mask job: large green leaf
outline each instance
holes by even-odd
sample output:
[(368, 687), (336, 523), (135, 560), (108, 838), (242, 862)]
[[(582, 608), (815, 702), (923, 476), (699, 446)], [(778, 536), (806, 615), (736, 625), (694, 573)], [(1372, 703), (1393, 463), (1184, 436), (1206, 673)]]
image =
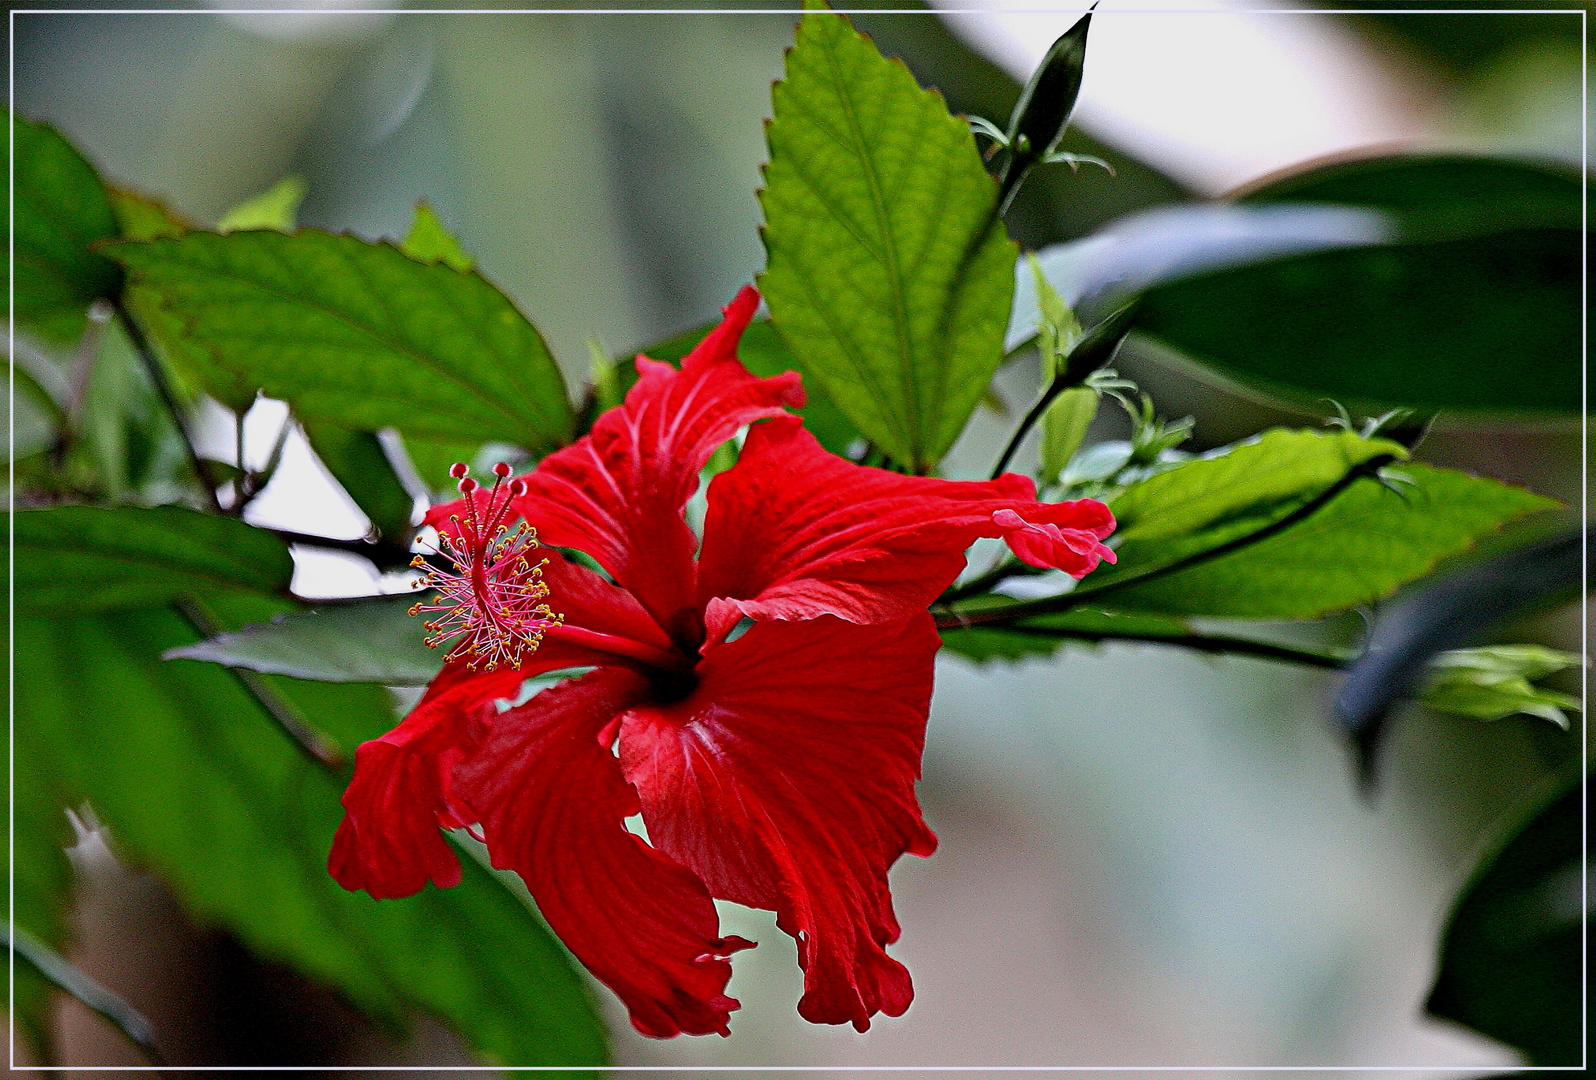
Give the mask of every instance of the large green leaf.
[[(1412, 483), (1395, 492), (1372, 478), (1356, 479), (1308, 517), (1253, 544), (1138, 582), (1137, 564), (1155, 572), (1169, 564), (1159, 542), (1138, 540), (1134, 562), (1130, 551), (1110, 573), (1089, 576), (1078, 590), (1083, 599), (1118, 609), (1177, 615), (1264, 619), (1305, 619), (1370, 603), (1429, 572), (1440, 560), (1460, 553), (1505, 523), (1558, 505), (1555, 501), (1509, 485), (1447, 469), (1406, 462), (1399, 469)], [(1206, 534), (1224, 544), (1236, 541), (1228, 528), (1216, 528)], [(1201, 552), (1187, 552), (1185, 558), (1201, 557)]]
[(1581, 409), (1582, 183), (1568, 170), (1484, 159), (1440, 156), (1339, 163), (1275, 182), (1246, 194), (1246, 203), (1312, 202), (1372, 208), (1390, 220), (1394, 242), (1306, 253), (1198, 275), (1152, 288), (1143, 298), (1137, 326), (1230, 375), (1302, 401), (1327, 395), (1345, 400), (1493, 412), (1572, 412)]
[(1587, 913), (1582, 865), (1583, 808), (1581, 787), (1576, 783), (1517, 829), (1511, 831), (1484, 860), (1457, 901), (1444, 936), (1439, 974), (1426, 1007), (1432, 1014), (1461, 1023), (1525, 1051), (1535, 1066), (1579, 1065), (1584, 1050), (1583, 1029), (1582, 924)]
[(884, 58), (838, 14), (805, 13), (782, 80), (773, 89), (774, 118), (768, 129), (770, 152), (761, 199), (766, 219), (767, 269), (759, 280), (773, 320), (806, 377), (823, 387), (863, 433), (896, 460), (923, 470), (934, 464), (957, 438), (1002, 359), (1016, 251), (996, 212), (996, 191), (964, 122), (949, 114), (939, 94), (920, 88), (904, 65)]
[(1353, 433), (1275, 429), (1249, 441), (1175, 467), (1130, 485), (1108, 500), (1117, 520), (1115, 544), (1119, 562), (1096, 570), (1085, 585), (1094, 590), (1181, 561), (1270, 526), (1326, 492), (1356, 468), (1377, 460), (1406, 458), (1403, 446), (1385, 439), (1364, 439)]
[(558, 370), (540, 335), (507, 298), (477, 273), (412, 260), (390, 245), (310, 231), (289, 235), (260, 231), (228, 234), (194, 233), (144, 244), (117, 244), (110, 252), (133, 273), (143, 308), (157, 309), (164, 317), (151, 320), (176, 361), (224, 400), (235, 401), (246, 388), (288, 401), (299, 416), (368, 432), (391, 426), (410, 435), (443, 440), (499, 440), (541, 452), (570, 439), (574, 417)]
[[(326, 851), (341, 814), (342, 782), (306, 758), (225, 668), (185, 660), (161, 661), (162, 651), (194, 643), (198, 634), (171, 610), (151, 609), (60, 619), (18, 619), (16, 723), (46, 745), (51, 760), (87, 798), (121, 849), (169, 883), (195, 918), (227, 927), (256, 952), (333, 985), (370, 1014), (398, 1025), (410, 1007), (435, 1013), (489, 1060), (508, 1065), (600, 1066), (607, 1057), (600, 1027), (580, 978), (534, 914), (488, 871), (466, 857), (462, 886), (382, 903), (341, 889), (326, 872)], [(303, 684), (273, 678), (271, 685), (348, 746), (393, 724), (392, 707), (381, 687)], [(247, 617), (266, 615), (257, 600)]]
[(422, 686), (430, 682), (440, 670), (443, 654), (424, 645), (423, 618), (407, 615), (419, 596), (402, 595), (279, 615), (268, 623), (254, 624), (177, 650), (172, 656), (207, 661), (256, 671), (327, 682), (366, 682), (397, 686)]
[(208, 515), (177, 506), (121, 507), (64, 506), (49, 509), (21, 511), (11, 516), (15, 531), (17, 611), (50, 616), (148, 606), (181, 598), (233, 593), (279, 593), (287, 591), (294, 567), (285, 545), (275, 536), (231, 518)]
[(1375, 208), (1392, 214), (1402, 240), (1417, 241), (1492, 235), (1520, 228), (1580, 229), (1581, 225), (1581, 189), (1576, 171), (1556, 166), (1470, 155), (1437, 154), (1370, 158), (1343, 161), (1273, 178), (1242, 193), (1241, 203), (1314, 203)]
[[(847, 454), (851, 445), (863, 435), (820, 385), (807, 378), (804, 385), (806, 405), (796, 412), (803, 418), (805, 427), (829, 450), (840, 455)], [(745, 331), (738, 348), (739, 359), (750, 372), (761, 377), (769, 377), (798, 369), (799, 366), (769, 321), (756, 318)], [(656, 360), (677, 363), (689, 353), (718, 322), (698, 327), (641, 350), (642, 354)], [(616, 369), (628, 388), (635, 379), (635, 369), (630, 362), (621, 362)]]
[[(68, 343), (80, 337), (86, 327), (86, 310), (94, 300), (116, 296), (123, 276), (116, 264), (90, 250), (94, 244), (120, 235), (105, 189), (91, 164), (52, 127), (12, 115), (13, 206), (15, 233), (7, 238), (14, 246), (14, 310), (17, 321), (51, 342)], [(9, 234), (10, 224), (0, 224), (0, 229)]]

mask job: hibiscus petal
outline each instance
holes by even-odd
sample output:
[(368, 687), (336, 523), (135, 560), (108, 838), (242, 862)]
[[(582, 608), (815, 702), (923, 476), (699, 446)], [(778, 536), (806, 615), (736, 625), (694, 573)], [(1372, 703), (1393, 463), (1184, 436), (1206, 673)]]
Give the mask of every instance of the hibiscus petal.
[(491, 708), (494, 698), (513, 694), (527, 675), (522, 671), (472, 672), (462, 664), (451, 664), (432, 682), (423, 698), (400, 725), (380, 738), (366, 742), (357, 749), (354, 776), (341, 801), (346, 813), (336, 832), (329, 858), (329, 872), (346, 890), (364, 890), (379, 899), (407, 896), (419, 891), (429, 880), (441, 888), (459, 884), (461, 874), (457, 858), (439, 828), (463, 825), (450, 790), (450, 775), (475, 740), (470, 714), (475, 708)]
[(887, 870), (904, 851), (927, 856), (936, 846), (915, 799), (938, 638), (928, 614), (896, 624), (862, 628), (827, 616), (803, 623), (758, 623), (737, 640), (708, 648), (698, 670), (702, 682), (686, 700), (673, 705), (636, 707), (621, 721), (620, 754), (625, 776), (636, 786), (650, 836), (657, 847), (698, 873), (714, 896), (777, 911), (779, 926), (798, 940), (806, 987), (798, 1011), (811, 1022), (851, 1023), (862, 1032), (877, 1011), (900, 1016), (913, 999), (909, 973), (883, 949), (899, 935), (887, 883)]
[[(923, 610), (959, 575), (965, 564), (964, 550), (977, 538), (1001, 533), (991, 516), (999, 509), (1020, 508), (1030, 513), (1048, 509), (1035, 502), (1035, 486), (1026, 478), (1009, 473), (992, 482), (972, 482), (908, 476), (856, 465), (825, 451), (794, 417), (760, 423), (750, 431), (736, 465), (710, 483), (698, 590), (711, 641), (723, 636), (740, 617), (794, 620), (829, 614), (860, 624), (896, 622)], [(1111, 530), (1113, 518), (1100, 503), (1099, 507)]]
[(549, 925), (579, 960), (627, 1004), (634, 1026), (645, 1035), (727, 1033), (729, 1013), (740, 1004), (723, 993), (731, 971), (725, 956), (750, 944), (741, 939), (718, 937), (718, 916), (700, 878), (626, 830), (622, 821), (637, 810), (636, 793), (622, 778), (616, 758), (598, 736), (613, 718), (648, 691), (647, 678), (626, 668), (612, 666), (557, 686), (490, 720), (490, 732), (474, 757), (458, 771), (459, 790), (478, 814), (493, 866), (515, 870), (527, 885)]
[(561, 668), (611, 664), (617, 655), (641, 659), (670, 654), (670, 641), (630, 594), (555, 552), (549, 552), (543, 578), (550, 586), (550, 600), (568, 623), (552, 630), (518, 669), (470, 670), (463, 661), (447, 664), (406, 719), (390, 732), (357, 748), (354, 776), (342, 800), (346, 814), (336, 833), (329, 861), (330, 872), (346, 889), (364, 889), (379, 898), (411, 895), (431, 880), (441, 888), (458, 884), (460, 873), (455, 853), (439, 831), (476, 820), (455, 804), (450, 791), (452, 772), (476, 743), (478, 714), (499, 698), (514, 697), (524, 679)]
[[(725, 312), (725, 320), (684, 359), (680, 370), (639, 356), (639, 379), (622, 406), (601, 415), (590, 434), (546, 458), (525, 479), (529, 491), (513, 505), (538, 531), (542, 542), (585, 551), (634, 595), (677, 640), (696, 648), (700, 632), (694, 598), (696, 540), (683, 518), (683, 509), (697, 487), (700, 470), (716, 448), (746, 424), (804, 403), (799, 377), (794, 372), (763, 380), (752, 377), (736, 358), (736, 345), (759, 303), (758, 293), (745, 287)], [(435, 508), (427, 520), (444, 520), (453, 507)]]
[(1094, 500), (1082, 500), (1024, 509), (1022, 513), (1011, 509), (999, 510), (991, 516), (1011, 549), (1020, 560), (1034, 567), (1060, 569), (1078, 579), (1095, 569), (1101, 560), (1113, 564), (1117, 557), (1113, 550), (1099, 541), (1115, 527), (1112, 515), (1104, 505)]

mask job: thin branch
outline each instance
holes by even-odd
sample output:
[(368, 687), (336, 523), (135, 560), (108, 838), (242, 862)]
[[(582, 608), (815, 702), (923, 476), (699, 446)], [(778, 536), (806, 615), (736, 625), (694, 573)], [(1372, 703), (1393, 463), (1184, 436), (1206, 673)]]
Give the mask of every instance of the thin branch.
[(287, 543), (347, 552), (368, 559), (380, 569), (387, 570), (409, 565), (416, 554), (407, 547), (388, 541), (369, 541), (365, 539), (348, 539), (332, 538), (290, 530), (262, 528)]
[[(230, 666), (228, 670), (307, 756), (329, 771), (340, 771), (347, 763), (341, 750), (315, 730), (297, 708), (268, 684), (255, 672)], [(209, 639), (224, 631), (200, 605), (189, 601), (179, 601), (177, 607), (198, 633)]]
[(170, 416), (183, 442), (192, 470), (204, 489), (211, 507), (217, 513), (224, 512), (217, 495), (215, 483), (199, 454), (195, 443), (188, 429), (183, 412), (164, 370), (141, 327), (118, 296), (110, 301), (140, 361)]
[(992, 480), (1002, 475), (1027, 434), (1042, 417), (1052, 403), (1064, 390), (1084, 384), (1092, 373), (1110, 362), (1119, 345), (1130, 331), (1139, 300), (1133, 300), (1096, 323), (1069, 353), (1064, 365), (1022, 419), (1004, 449), (990, 475)]
[(168, 1065), (155, 1043), (155, 1031), (151, 1022), (122, 998), (104, 987), (22, 928), (0, 926), (0, 939), (20, 957), (27, 961), (43, 978), (112, 1024), (140, 1049), (152, 1064), (160, 1068)]
[(1358, 480), (1375, 476), (1381, 468), (1395, 460), (1391, 455), (1382, 455), (1355, 466), (1319, 495), (1284, 517), (1254, 532), (1166, 565), (1116, 579), (1096, 588), (1082, 587), (1062, 595), (976, 612), (932, 612), (941, 618), (944, 614), (955, 618), (955, 624), (964, 626), (1009, 623), (1031, 616), (1063, 612), (1088, 601), (1096, 603), (1103, 596), (1189, 569), (1258, 543), (1297, 525), (1315, 514)]
[[(1074, 640), (1096, 643), (1119, 641), (1169, 645), (1217, 655), (1244, 655), (1329, 669), (1343, 669), (1351, 660), (1353, 656), (1305, 649), (1240, 637), (1196, 634), (1177, 636), (1048, 629), (1015, 625), (999, 627), (1003, 632), (1057, 643)], [(936, 617), (937, 629), (961, 629), (973, 624), (953, 614)]]
[(1031, 567), (1005, 556), (999, 563), (987, 571), (958, 587), (949, 589), (939, 600), (939, 606), (953, 603), (986, 593), (996, 585), (1013, 577), (1032, 576), (1045, 572), (1041, 569)]

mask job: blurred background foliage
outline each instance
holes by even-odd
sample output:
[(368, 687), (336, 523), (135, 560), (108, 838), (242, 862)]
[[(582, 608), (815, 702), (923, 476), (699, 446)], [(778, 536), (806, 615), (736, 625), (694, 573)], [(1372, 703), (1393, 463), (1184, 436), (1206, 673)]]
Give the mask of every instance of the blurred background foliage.
[[(1376, 793), (1360, 796), (1348, 747), (1331, 726), (1332, 675), (1120, 644), (1006, 665), (941, 662), (922, 795), (944, 847), (931, 863), (901, 866), (893, 877), (919, 997), (911, 1014), (862, 1038), (798, 1023), (792, 948), (763, 915), (728, 909), (725, 929), (762, 941), (739, 961), (731, 992), (744, 1000), (730, 1040), (642, 1041), (610, 1010), (611, 1054), (618, 1064), (1418, 1064), (1511, 1067), (1514, 1050), (1423, 1015), (1451, 902), (1486, 851), (1499, 848), (1558, 890), (1566, 869), (1500, 839), (1578, 759), (1584, 716), (1569, 735), (1522, 717), (1489, 725), (1400, 706)], [(702, 324), (763, 264), (757, 191), (771, 84), (792, 39), (792, 15), (226, 14), (30, 14), (13, 4), (15, 110), (58, 126), (113, 183), (159, 197), (182, 219), (207, 227), (289, 175), (303, 179), (298, 224), (398, 241), (424, 198), (483, 271), (534, 319), (573, 386), (587, 378), (593, 354), (618, 356)], [(149, 867), (123, 867), (80, 820), (72, 960), (142, 1009), (191, 1061), (463, 1064), (471, 1058), (440, 1026), (370, 1028), (341, 996), (179, 911)], [(1426, 149), (1481, 150), (1577, 164), (1583, 143), (1577, 17), (1487, 12), (1256, 17), (1250, 24), (1271, 41), (1319, 32), (1333, 41), (1343, 68), (1289, 67), (1289, 75), (1327, 97), (1371, 95), (1386, 126), (1330, 125), (1318, 152), (1345, 152), (1379, 132)], [(1092, 108), (1093, 53), (1079, 121), (1062, 148), (1107, 159), (1116, 170), (1039, 171), (1009, 213), (1010, 232), (1027, 250), (1081, 238), (1128, 213), (1213, 195), (1303, 155), (1224, 157), (1238, 119), (1212, 108), (1209, 157), (1183, 162), (1124, 117)], [(52, 471), (102, 477), (115, 497), (154, 504), (181, 453), (121, 335), (92, 316), (85, 345), (121, 361), (79, 366), (85, 439)], [(883, 10), (854, 20), (958, 111), (1004, 121), (1047, 34), (1001, 47), (999, 19), (981, 39), (961, 19)], [(1170, 417), (1195, 416), (1194, 450), (1222, 445), (1273, 423), (1318, 425), (1330, 405), (1260, 396), (1144, 336), (1115, 358)], [(1527, 486), (1579, 506), (1582, 449), (1577, 423), (1442, 416), (1418, 456)], [(252, 521), (355, 538), (389, 506), (338, 492), (296, 437)], [(1010, 363), (944, 467), (949, 476), (983, 473), (1039, 379), (1033, 354)], [(62, 1064), (137, 1063), (136, 1053), (75, 1002), (55, 1016)], [(294, 589), (313, 597), (371, 592), (377, 577), (357, 561), (297, 550)], [(1566, 606), (1497, 628), (1502, 639), (1580, 648), (1579, 610)], [(50, 443), (46, 398), (20, 387), (13, 418), (18, 458)], [(1278, 71), (1241, 55), (1197, 57), (1263, 96), (1291, 91)], [(100, 700), (87, 670), (70, 685), (30, 690), (100, 719), (128, 703)], [(1144, 75), (1149, 113), (1205, 91), (1175, 69)], [(1447, 944), (1447, 977), (1466, 982), (1513, 960)], [(243, 428), (250, 457), (264, 461), (282, 416), (259, 404)], [(193, 638), (191, 629), (101, 618), (96, 634)], [(200, 434), (208, 456), (233, 460), (233, 425), (218, 411)], [(1102, 409), (1091, 438), (1124, 438), (1125, 418)], [(140, 714), (150, 738), (182, 715), (147, 704)], [(127, 804), (160, 829), (159, 800), (133, 788)], [(463, 449), (441, 444), (431, 464), (411, 448), (425, 478)], [(337, 433), (310, 433), (336, 475)], [(1250, 132), (1256, 143), (1296, 147), (1285, 128)], [(121, 753), (83, 725), (83, 746)], [(61, 649), (88, 658), (94, 642), (64, 642)], [(500, 943), (483, 917), (483, 956)], [(195, 701), (234, 689), (194, 686)], [(1577, 693), (1577, 671), (1550, 680)], [(72, 840), (63, 821), (42, 830)]]

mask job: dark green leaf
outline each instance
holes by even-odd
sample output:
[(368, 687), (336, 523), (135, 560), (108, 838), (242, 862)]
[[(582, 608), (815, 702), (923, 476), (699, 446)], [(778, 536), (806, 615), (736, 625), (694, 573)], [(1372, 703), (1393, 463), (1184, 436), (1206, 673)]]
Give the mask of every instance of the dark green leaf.
[[(803, 417), (805, 426), (829, 451), (846, 456), (851, 445), (862, 438), (859, 429), (842, 412), (826, 392), (813, 380), (805, 379), (806, 405), (796, 413)], [(741, 340), (738, 352), (739, 358), (752, 374), (762, 377), (769, 377), (798, 369), (798, 365), (768, 320), (758, 319), (750, 323)], [(717, 323), (699, 327), (642, 350), (643, 355), (660, 361), (679, 363)], [(629, 361), (617, 363), (617, 370), (628, 388), (635, 379), (635, 369)]]
[[(1080, 592), (1114, 608), (1179, 615), (1263, 619), (1305, 619), (1370, 603), (1429, 572), (1440, 560), (1461, 553), (1505, 523), (1558, 505), (1555, 501), (1509, 485), (1447, 469), (1406, 462), (1399, 469), (1411, 483), (1394, 492), (1372, 478), (1357, 479), (1305, 519), (1252, 545), (1137, 583), (1137, 566), (1152, 570), (1169, 565), (1169, 550), (1183, 542), (1151, 516), (1139, 532), (1128, 530), (1122, 562), (1108, 573), (1099, 570), (1083, 582)], [(1228, 518), (1218, 519), (1201, 533), (1221, 543), (1231, 543), (1251, 525), (1244, 513), (1233, 531)], [(1164, 507), (1173, 520), (1181, 520), (1178, 504)], [(1178, 476), (1180, 468), (1153, 479)], [(1183, 558), (1201, 558), (1201, 552), (1188, 552)], [(1252, 520), (1267, 520), (1278, 508)]]
[(473, 269), (474, 261), (462, 248), (457, 240), (446, 228), (428, 203), (422, 201), (417, 203), (412, 225), (401, 245), (401, 250), (411, 258), (426, 263), (440, 262), (457, 271), (464, 272)]
[(1587, 914), (1584, 897), (1582, 793), (1577, 783), (1497, 844), (1494, 851), (1484, 859), (1452, 911), (1442, 945), (1440, 970), (1426, 1007), (1432, 1014), (1464, 1024), (1526, 1052), (1534, 1066), (1578, 1066), (1583, 1054), (1582, 922)]
[(171, 656), (206, 661), (262, 672), (328, 682), (365, 682), (399, 686), (422, 686), (430, 682), (441, 666), (442, 654), (424, 645), (423, 619), (406, 614), (419, 596), (403, 595), (280, 615), (266, 624), (255, 624), (178, 650)]
[(12, 515), (16, 547), (16, 589), (19, 612), (53, 616), (147, 606), (180, 598), (242, 592), (276, 594), (287, 591), (294, 567), (285, 545), (275, 536), (231, 518), (208, 515), (177, 506), (117, 507), (64, 506), (42, 510), (21, 511)]
[(90, 250), (95, 243), (119, 236), (118, 225), (99, 177), (82, 155), (52, 127), (12, 116), (14, 183), (13, 189), (15, 234), (8, 239), (14, 246), (14, 310), (17, 321), (51, 342), (70, 343), (80, 337), (86, 327), (86, 309), (95, 299), (115, 297), (123, 279), (116, 264)]
[(300, 417), (370, 431), (391, 427), (422, 438), (499, 440), (541, 452), (570, 439), (573, 417), (558, 369), (537, 331), (500, 292), (478, 275), (416, 262), (389, 245), (309, 231), (288, 235), (264, 231), (229, 234), (190, 233), (180, 239), (116, 245), (111, 252), (133, 272), (141, 293), (168, 316), (151, 329), (182, 344), (173, 354), (206, 388), (235, 396), (245, 387), (288, 401)]
[(1397, 239), (1408, 241), (1438, 240), (1493, 235), (1523, 228), (1579, 229), (1581, 225), (1581, 191), (1577, 173), (1566, 168), (1478, 156), (1443, 154), (1370, 158), (1339, 162), (1276, 178), (1241, 195), (1242, 203), (1320, 203), (1329, 205), (1369, 207), (1389, 213), (1399, 230)]
[(415, 502), (395, 471), (379, 438), (371, 432), (354, 431), (323, 421), (310, 420), (302, 425), (312, 448), (329, 471), (371, 521), (381, 537), (407, 544), (412, 532), (410, 522)]
[(455, 463), (474, 463), (482, 449), (481, 442), (450, 440), (444, 441), (407, 437), (403, 441), (408, 456), (414, 469), (428, 491), (435, 493), (448, 493), (449, 500), (459, 496), (453, 490), (456, 481), (449, 473)]
[(807, 379), (824, 388), (865, 436), (896, 460), (924, 470), (936, 462), (959, 435), (1002, 359), (1016, 251), (996, 213), (996, 187), (984, 168), (966, 124), (948, 114), (940, 95), (920, 88), (902, 63), (886, 60), (838, 14), (806, 13), (782, 80), (773, 89), (774, 119), (767, 129), (771, 154), (762, 195), (768, 267), (759, 280), (775, 324)]
[(1230, 375), (1300, 401), (1329, 396), (1348, 401), (1492, 412), (1576, 412), (1581, 403), (1581, 182), (1563, 170), (1479, 159), (1438, 157), (1341, 163), (1250, 192), (1246, 201), (1315, 201), (1372, 208), (1388, 216), (1397, 242), (1290, 256), (1250, 266), (1219, 270), (1154, 288), (1145, 295), (1137, 326)]
[[(471, 858), (464, 858), (464, 884), (450, 891), (429, 890), (405, 900), (379, 902), (339, 888), (325, 870), (328, 846), (339, 819), (342, 782), (307, 760), (224, 668), (182, 660), (161, 661), (161, 652), (193, 643), (198, 636), (181, 616), (163, 609), (64, 619), (20, 619), (17, 643), (17, 722), (45, 743), (52, 760), (88, 798), (120, 847), (171, 885), (194, 918), (226, 926), (256, 952), (337, 987), (364, 1010), (397, 1025), (411, 1007), (435, 1013), (487, 1058), (502, 1064), (599, 1066), (605, 1058), (602, 1032), (580, 979), (531, 911)], [(382, 688), (272, 682), (315, 721), (334, 720), (344, 741), (379, 732), (394, 720)]]

